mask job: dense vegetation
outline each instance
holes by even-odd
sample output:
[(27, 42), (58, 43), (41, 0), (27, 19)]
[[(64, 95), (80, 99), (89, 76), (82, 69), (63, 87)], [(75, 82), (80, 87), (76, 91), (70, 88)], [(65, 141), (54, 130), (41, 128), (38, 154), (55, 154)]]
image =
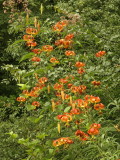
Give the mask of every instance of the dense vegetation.
[(120, 45), (120, 5), (119, 0), (70, 0), (67, 2), (64, 0), (44, 0), (40, 1), (36, 0), (9, 0), (0, 0), (1, 12), (0, 20), (1, 28), (0, 38), (1, 44), (1, 53), (0, 62), (1, 66), (0, 73), (1, 74), (0, 81), (1, 94), (0, 99), (0, 125), (0, 159), (5, 160), (80, 160), (116, 160), (120, 159), (120, 119), (119, 115), (120, 111), (119, 89), (120, 79), (119, 73), (120, 69), (120, 59), (119, 55)]

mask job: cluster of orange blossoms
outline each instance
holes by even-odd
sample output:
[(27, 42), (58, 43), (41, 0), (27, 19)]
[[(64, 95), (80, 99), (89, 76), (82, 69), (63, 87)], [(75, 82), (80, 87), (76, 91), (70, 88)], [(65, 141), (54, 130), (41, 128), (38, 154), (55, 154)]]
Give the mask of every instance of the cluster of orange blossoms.
[(101, 125), (96, 123), (93, 123), (90, 127), (90, 129), (86, 132), (89, 134), (87, 134), (84, 132), (80, 130), (77, 130), (75, 133), (75, 134), (80, 140), (85, 141), (89, 139), (89, 135), (95, 135), (99, 134), (99, 128), (101, 128)]
[(95, 135), (99, 134), (99, 128), (101, 128), (101, 126), (102, 125), (98, 124), (95, 123), (91, 125), (90, 128), (87, 133), (90, 135)]
[[(75, 134), (81, 141), (85, 141), (90, 139), (88, 138), (92, 135), (93, 136), (94, 135), (98, 135), (99, 134), (99, 130), (101, 127), (101, 125), (96, 123), (93, 123), (90, 127), (90, 129), (86, 132), (88, 133), (82, 132), (84, 131), (78, 130), (76, 131)], [(74, 143), (73, 140), (72, 140), (68, 137), (64, 137), (57, 139), (53, 141), (53, 146), (56, 147), (60, 146), (64, 144), (70, 144)], [(59, 115), (60, 119), (63, 119), (61, 118), (65, 115)]]
[(95, 56), (97, 57), (101, 57), (105, 55), (107, 53), (104, 51), (100, 51), (96, 53)]
[(52, 27), (53, 31), (61, 32), (59, 31), (61, 31), (65, 28), (64, 27), (68, 25), (68, 20), (63, 20), (58, 22)]
[(66, 48), (64, 49), (69, 48), (71, 48), (73, 41), (71, 40), (59, 39), (61, 40), (56, 40), (55, 43), (56, 46), (58, 46), (58, 48)]
[[(53, 46), (49, 45), (46, 45), (42, 46), (42, 49), (36, 49), (30, 50), (36, 54), (39, 54), (43, 52), (51, 52), (53, 50)], [(42, 60), (38, 57), (34, 57), (30, 60), (36, 62), (40, 62)]]
[[(37, 29), (35, 28), (26, 28), (26, 33), (29, 35), (24, 35), (23, 38), (26, 42), (27, 41), (26, 43), (28, 47), (32, 47), (30, 48), (37, 46), (37, 44), (34, 40), (34, 39), (33, 35), (37, 35), (39, 30), (40, 30), (39, 22), (38, 24), (36, 19), (35, 23), (35, 27), (37, 27)], [(35, 53), (35, 54), (39, 54), (43, 52), (51, 52), (53, 50), (53, 46), (49, 45), (44, 45), (43, 47), (42, 45), (42, 49), (32, 49), (31, 51)], [(42, 60), (38, 57), (33, 57), (31, 60), (31, 61), (35, 62), (39, 62)]]
[(81, 94), (84, 93), (87, 87), (85, 85), (82, 85), (78, 86), (72, 86), (71, 89), (72, 94), (73, 93), (77, 93)]
[(67, 113), (67, 112), (62, 115), (58, 115), (57, 118), (58, 119), (62, 121), (63, 122), (67, 123), (68, 124), (71, 120), (72, 122), (72, 115), (77, 115), (82, 113), (82, 111), (81, 110), (77, 108), (74, 108), (70, 110), (70, 113)]
[[(26, 98), (23, 97), (17, 97), (17, 99), (16, 100), (20, 102), (25, 102), (26, 100), (27, 96), (28, 97), (38, 97), (40, 93), (38, 92), (43, 89), (44, 86), (45, 88), (45, 82), (49, 81), (48, 80), (48, 78), (44, 77), (40, 77), (42, 78), (38, 79), (37, 75), (36, 78), (38, 81), (38, 82), (35, 87), (33, 87), (30, 91), (26, 90), (23, 90), (22, 94), (26, 97)], [(33, 103), (32, 101), (32, 105), (38, 107), (40, 106), (40, 103), (38, 101), (34, 101)]]
[[(82, 99), (77, 99), (73, 100), (73, 98), (71, 95), (64, 93), (69, 91), (76, 96), (76, 94), (84, 94), (86, 91), (87, 87), (84, 85), (75, 86), (73, 82), (73, 85), (71, 82), (74, 78), (75, 77), (70, 75), (64, 78), (60, 78), (58, 83), (53, 84), (53, 89), (55, 90), (55, 94), (58, 98), (58, 101), (51, 99), (52, 104), (52, 108), (54, 112), (56, 105), (58, 105), (62, 103), (62, 101), (66, 100), (65, 103), (66, 104), (71, 107), (71, 108), (70, 112), (65, 113), (58, 115), (57, 114), (57, 119), (60, 120), (59, 125), (62, 122), (67, 126), (72, 121), (80, 114), (83, 114), (89, 110), (89, 108), (92, 108), (99, 111), (100, 110), (104, 109), (105, 106), (101, 103), (99, 102), (101, 101), (99, 97), (96, 97), (92, 95), (87, 95)], [(40, 91), (45, 87), (45, 83), (48, 82), (48, 78), (44, 77), (38, 78), (37, 74), (35, 75), (37, 82), (37, 83), (30, 91), (26, 90), (22, 91), (23, 97), (17, 97), (17, 99), (16, 100), (20, 102), (25, 102), (28, 96), (29, 97), (37, 97), (40, 95)], [(55, 43), (56, 46), (61, 49), (65, 49), (65, 55), (68, 56), (75, 56), (76, 54), (74, 51), (70, 50), (72, 46), (73, 42), (74, 34), (68, 34), (62, 39), (56, 40)], [(90, 127), (86, 134), (84, 131), (78, 130), (74, 133), (80, 140), (84, 141), (88, 140), (91, 135), (95, 135), (99, 134), (99, 130), (101, 126), (100, 124), (94, 123), (90, 126)], [(31, 48), (36, 46), (37, 44), (34, 40), (34, 35), (38, 34), (39, 29), (31, 28), (27, 28), (25, 32), (29, 35), (24, 35), (23, 38), (26, 42), (27, 46), (31, 47)], [(69, 138), (71, 137), (62, 137), (58, 139), (53, 141), (53, 146), (56, 147), (63, 145), (75, 143)], [(31, 49), (31, 51), (38, 55), (42, 53), (43, 52), (52, 52), (53, 50), (53, 46), (49, 45), (45, 45), (40, 49)], [(59, 32), (63, 30), (68, 24), (68, 20), (64, 20), (55, 24), (52, 29), (55, 31)], [(85, 68), (85, 63), (77, 61), (74, 65), (77, 69), (78, 74), (83, 74), (85, 71), (84, 66)], [(101, 57), (107, 53), (104, 51), (100, 51), (94, 55), (97, 57)], [(41, 60), (39, 57), (35, 56), (31, 58), (31, 61), (36, 62), (40, 62)], [(56, 57), (53, 57), (49, 59), (51, 63), (59, 63), (59, 62)], [(40, 107), (40, 102), (34, 100), (31, 104), (36, 107)], [(92, 81), (91, 83), (95, 86), (98, 86), (102, 83), (99, 81)], [(80, 124), (80, 120), (75, 120), (76, 124)], [(48, 84), (48, 93), (50, 93), (50, 87)], [(34, 26), (37, 27), (37, 24)], [(60, 130), (60, 126), (59, 126), (59, 130)]]
[[(29, 47), (33, 47), (37, 46), (37, 42), (34, 41), (34, 39), (33, 35), (39, 34), (38, 33), (39, 28), (35, 29), (37, 28), (26, 28), (26, 33), (29, 35), (24, 35), (23, 38), (26, 42), (27, 40), (26, 45)], [(32, 61), (35, 62), (39, 62), (42, 60), (38, 57), (34, 57), (30, 60)], [(35, 50), (32, 52), (36, 52), (35, 53), (39, 51)]]
[(57, 48), (66, 48), (64, 49), (69, 48), (71, 48), (73, 41), (72, 40), (74, 36), (74, 34), (68, 34), (67, 37), (66, 35), (64, 39), (60, 39), (55, 41), (55, 45), (59, 47)]
[(70, 144), (75, 143), (69, 138), (71, 137), (62, 137), (58, 139), (53, 141), (53, 146), (56, 147), (67, 144)]
[(38, 34), (38, 30), (34, 28), (26, 28), (26, 33), (29, 35), (24, 35), (23, 38), (26, 42), (27, 40), (26, 45), (30, 47), (34, 47), (38, 44), (35, 42), (34, 41), (34, 37), (31, 35), (35, 35)]
[(81, 62), (76, 62), (75, 67), (79, 68), (78, 69), (77, 71), (79, 74), (83, 74), (85, 71), (85, 69), (83, 68), (85, 65), (85, 63)]
[[(99, 111), (100, 110), (104, 109), (106, 107), (101, 103), (99, 102), (101, 101), (99, 97), (96, 97), (92, 95), (87, 95), (83, 98), (85, 99), (81, 99), (71, 100), (72, 98), (70, 95), (65, 93), (65, 91), (69, 91), (68, 90), (72, 93), (77, 94), (75, 93), (80, 94), (86, 93), (85, 92), (87, 87), (84, 85), (82, 85), (76, 86), (71, 83), (68, 82), (70, 82), (68, 76), (67, 77), (59, 79), (59, 82), (61, 83), (55, 83), (53, 87), (57, 92), (55, 93), (57, 97), (60, 97), (64, 102), (64, 100), (68, 100), (68, 99), (70, 100), (70, 104), (67, 104), (75, 108), (76, 105), (76, 107), (85, 108), (90, 108), (92, 106), (94, 109)], [(63, 88), (65, 87), (68, 87), (68, 89)], [(82, 64), (82, 67), (83, 65), (82, 61), (80, 64)], [(73, 79), (74, 79), (73, 75), (72, 78)]]

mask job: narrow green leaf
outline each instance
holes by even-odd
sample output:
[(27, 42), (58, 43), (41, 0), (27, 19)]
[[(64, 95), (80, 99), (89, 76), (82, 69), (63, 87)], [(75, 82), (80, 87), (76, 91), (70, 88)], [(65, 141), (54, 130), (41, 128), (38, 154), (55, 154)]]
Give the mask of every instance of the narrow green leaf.
[(23, 55), (19, 62), (19, 63), (27, 59), (31, 58), (34, 54), (35, 53), (31, 52), (30, 53)]

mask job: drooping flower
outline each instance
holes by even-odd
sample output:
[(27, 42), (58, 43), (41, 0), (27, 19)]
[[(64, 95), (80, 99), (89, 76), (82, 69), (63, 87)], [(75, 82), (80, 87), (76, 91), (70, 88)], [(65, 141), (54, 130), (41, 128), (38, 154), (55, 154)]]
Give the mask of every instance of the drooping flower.
[(70, 97), (70, 95), (66, 94), (64, 96), (65, 99), (69, 99)]
[(63, 115), (57, 115), (57, 119), (61, 120), (59, 119), (61, 119)]
[[(38, 79), (38, 81), (39, 83), (35, 85), (37, 86), (32, 89), (37, 88), (40, 90), (44, 88), (42, 87), (45, 87), (45, 84), (43, 83), (47, 82), (47, 79), (42, 80), (44, 79)], [(35, 89), (35, 91), (36, 91), (36, 90)]]
[(58, 32), (62, 31), (67, 24), (68, 24), (68, 20), (64, 20), (57, 22), (52, 28), (53, 30)]
[(96, 128), (97, 129), (101, 128), (101, 124), (95, 123), (94, 123), (89, 127), (92, 128)]
[(95, 135), (99, 134), (99, 130), (96, 128), (90, 128), (87, 133), (90, 135)]
[(74, 143), (73, 140), (70, 139), (70, 137), (62, 137), (58, 139), (53, 141), (53, 146), (56, 147), (66, 144), (70, 144)]
[(83, 108), (87, 108), (88, 106), (88, 102), (82, 99), (79, 99), (75, 100), (75, 102), (76, 103), (78, 107)]
[(34, 28), (26, 28), (26, 32), (27, 34), (31, 34), (36, 35), (38, 32), (38, 30)]
[(38, 44), (35, 42), (31, 41), (27, 41), (26, 45), (30, 47), (34, 47)]
[(61, 117), (61, 121), (64, 122), (68, 123), (68, 122), (72, 121), (72, 116), (70, 115), (64, 115)]
[(34, 90), (32, 90), (29, 92), (29, 96), (34, 97), (38, 97), (39, 94)]
[(31, 35), (24, 35), (23, 38), (25, 41), (33, 41), (34, 39), (35, 38)]
[(59, 47), (57, 48), (70, 48), (72, 45), (73, 41), (71, 40), (60, 39), (55, 41), (55, 45)]
[(75, 52), (70, 50), (69, 50), (65, 52), (65, 55), (68, 56), (75, 56)]
[(70, 88), (74, 85), (72, 83), (68, 83), (70, 84), (67, 84), (68, 88)]
[(62, 90), (63, 89), (63, 85), (58, 83), (54, 84), (54, 89), (57, 90)]
[(26, 101), (26, 98), (22, 97), (17, 97), (17, 99), (16, 100), (20, 102), (22, 102)]
[(81, 74), (85, 73), (85, 69), (83, 68), (78, 68), (77, 72), (80, 74)]
[(27, 97), (29, 95), (29, 91), (27, 90), (23, 90), (22, 94), (26, 95)]
[(95, 104), (94, 107), (95, 110), (101, 110), (105, 108), (105, 106), (101, 103), (97, 104)]
[(42, 77), (38, 80), (39, 82), (39, 83), (43, 84), (48, 81), (48, 78), (46, 77)]
[(54, 31), (58, 31), (59, 32), (63, 30), (64, 26), (59, 24), (54, 25), (52, 28)]
[(75, 67), (79, 67), (78, 68), (86, 66), (85, 65), (85, 63), (81, 62), (76, 62)]
[(40, 103), (38, 101), (34, 101), (33, 103), (32, 101), (32, 105), (38, 107), (40, 106)]
[(63, 84), (68, 83), (68, 80), (66, 78), (62, 78), (58, 80), (60, 81), (59, 82)]
[(42, 53), (42, 50), (40, 49), (33, 49), (32, 52), (36, 53), (34, 54), (38, 54)]
[(71, 40), (64, 40), (63, 45), (63, 46), (65, 49), (70, 48), (71, 48), (73, 41)]
[(52, 57), (50, 60), (51, 63), (58, 63), (60, 62), (56, 59), (58, 58)]
[(46, 45), (42, 46), (42, 51), (49, 52), (51, 52), (53, 50), (53, 46), (49, 45)]
[(38, 57), (33, 57), (31, 60), (31, 61), (36, 62), (40, 62), (42, 60)]
[(81, 141), (82, 140), (84, 141), (88, 140), (89, 136), (89, 135), (84, 132), (80, 130), (77, 130), (75, 133), (75, 135), (79, 137)]
[(74, 36), (74, 34), (69, 34), (65, 36), (65, 40), (71, 40)]
[(72, 109), (70, 111), (71, 114), (76, 115), (80, 114), (81, 113), (80, 109), (76, 108)]
[(60, 46), (65, 47), (63, 46), (64, 44), (64, 39), (59, 39), (61, 40), (56, 40), (55, 43), (56, 46)]

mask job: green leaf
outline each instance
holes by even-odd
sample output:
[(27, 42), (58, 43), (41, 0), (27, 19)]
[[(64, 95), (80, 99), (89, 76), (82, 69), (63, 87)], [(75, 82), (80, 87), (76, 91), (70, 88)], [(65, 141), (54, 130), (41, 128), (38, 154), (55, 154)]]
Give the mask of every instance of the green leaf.
[(21, 40), (17, 40), (12, 44), (17, 44), (24, 41), (23, 39), (19, 39)]
[(28, 143), (29, 139), (26, 139), (22, 138), (18, 140), (19, 145), (20, 144), (24, 144), (24, 145)]
[(69, 111), (71, 107), (69, 106), (70, 107), (66, 107), (64, 111), (64, 112), (68, 112)]
[(22, 88), (19, 89), (23, 90), (27, 89), (31, 86), (24, 84), (16, 84)]
[(18, 137), (18, 134), (13, 133), (13, 131), (9, 132), (11, 133), (8, 133), (11, 137), (15, 139), (16, 138)]
[(35, 72), (33, 71), (32, 71), (28, 73), (22, 76), (25, 77), (23, 78), (30, 76)]
[(26, 107), (28, 111), (33, 110), (36, 108), (35, 106), (31, 105), (27, 105)]
[(54, 149), (49, 149), (49, 154), (52, 154), (54, 151)]
[(27, 119), (32, 122), (34, 123), (38, 123), (43, 116), (44, 115), (40, 115), (38, 118), (34, 117), (28, 117)]
[(75, 41), (77, 42), (75, 43), (79, 45), (79, 47), (83, 47), (81, 43), (79, 41)]
[(19, 62), (19, 63), (27, 59), (31, 58), (34, 54), (35, 53), (31, 52), (30, 53), (23, 55)]
[(49, 102), (47, 102), (43, 105), (46, 107), (51, 105), (51, 103)]
[(43, 140), (43, 138), (44, 140), (46, 136), (49, 136), (47, 134), (43, 133), (44, 134), (38, 133), (36, 137)]

